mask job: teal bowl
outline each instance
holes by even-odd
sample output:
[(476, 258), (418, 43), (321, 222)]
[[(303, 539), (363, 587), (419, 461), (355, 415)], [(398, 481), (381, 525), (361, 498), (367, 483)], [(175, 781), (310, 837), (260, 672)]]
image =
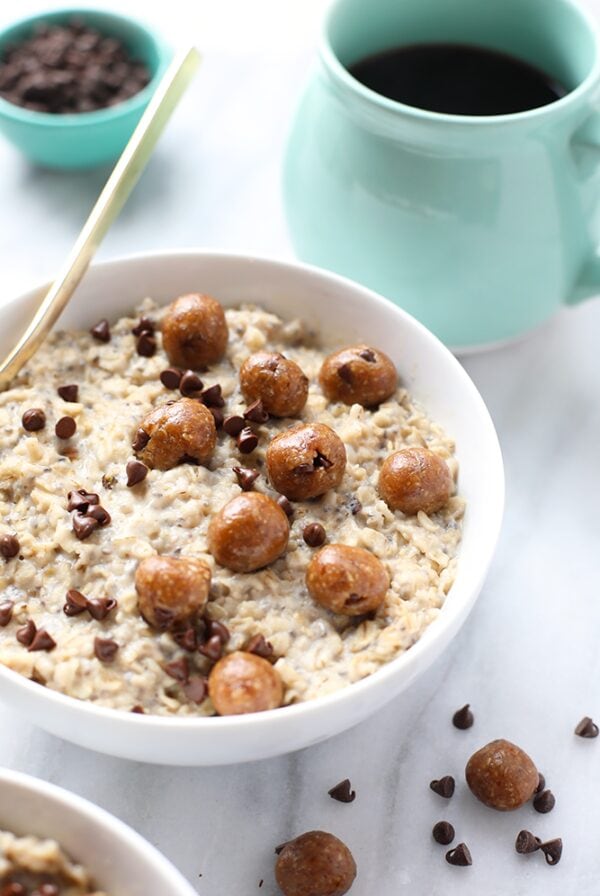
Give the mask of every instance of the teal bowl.
[(119, 156), (136, 126), (172, 56), (172, 52), (152, 30), (127, 16), (91, 9), (66, 8), (22, 19), (0, 31), (0, 60), (7, 44), (18, 43), (28, 38), (39, 23), (62, 24), (75, 17), (105, 35), (118, 38), (125, 46), (131, 55), (145, 63), (151, 74), (151, 80), (142, 91), (117, 105), (91, 112), (64, 114), (43, 113), (26, 109), (0, 98), (0, 132), (31, 161), (42, 166), (58, 169), (76, 169), (89, 168), (112, 162)]

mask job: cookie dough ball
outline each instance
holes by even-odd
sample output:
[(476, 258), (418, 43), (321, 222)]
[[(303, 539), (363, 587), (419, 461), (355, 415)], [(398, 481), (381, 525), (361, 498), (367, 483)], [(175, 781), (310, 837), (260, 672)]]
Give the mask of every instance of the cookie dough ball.
[(181, 296), (170, 305), (162, 321), (163, 346), (172, 365), (185, 369), (200, 369), (216, 363), (224, 356), (228, 340), (228, 329), (223, 308), (218, 301), (210, 296), (196, 293)]
[(377, 405), (389, 398), (395, 391), (398, 385), (398, 375), (394, 364), (386, 354), (369, 346), (361, 344), (344, 348), (328, 356), (323, 363), (318, 378), (325, 395), (330, 401), (341, 402), (350, 405), (356, 403), (368, 408)]
[(188, 398), (183, 398), (177, 401), (163, 405), (155, 409), (145, 417), (138, 430), (133, 445), (137, 458), (152, 469), (168, 470), (182, 462), (204, 463), (209, 460), (215, 449), (217, 436), (214, 418), (209, 409), (199, 402)]
[(281, 354), (260, 351), (250, 356), (243, 364), (240, 370), (240, 388), (245, 399), (249, 404), (260, 399), (265, 410), (273, 417), (293, 417), (300, 414), (306, 403), (308, 395), (308, 379), (297, 363)]
[(517, 809), (533, 797), (539, 782), (539, 774), (531, 758), (519, 747), (506, 740), (498, 739), (489, 743), (471, 756), (466, 767), (466, 778), (469, 788), (476, 797), (487, 806), (502, 811)]
[(331, 543), (314, 555), (309, 564), (306, 575), (306, 585), (313, 599), (326, 608), (334, 612), (351, 616), (361, 615), (376, 610), (383, 602), (389, 587), (389, 576), (382, 562), (371, 553), (363, 548)]
[(211, 671), (208, 682), (209, 694), (215, 708), (219, 715), (234, 715), (251, 713), (274, 709), (281, 705), (283, 698), (283, 686), (278, 673), (267, 660), (254, 654), (242, 651), (238, 651), (227, 655), (219, 660)]
[(164, 630), (193, 620), (202, 614), (208, 599), (211, 580), (211, 572), (209, 566), (200, 559), (156, 555), (142, 560), (137, 568), (135, 576), (135, 585), (138, 596), (138, 605), (140, 613), (150, 626), (159, 630)]
[(270, 442), (266, 454), (267, 471), (273, 487), (290, 500), (304, 500), (318, 496), (339, 485), (344, 475), (346, 464), (346, 451), (343, 443), (337, 434), (329, 427), (322, 423), (299, 424), (281, 433)]
[(343, 896), (349, 891), (356, 877), (357, 869), (352, 853), (344, 843), (332, 834), (322, 831), (310, 831), (285, 844), (281, 850), (276, 863), (275, 872), (277, 882), (285, 896)]
[(228, 502), (213, 518), (209, 526), (208, 535), (209, 548), (216, 561), (221, 565), (235, 572), (250, 572), (264, 567), (270, 564), (283, 554), (287, 547), (289, 536), (289, 521), (283, 510), (272, 498), (257, 492), (247, 492), (239, 495)]
[(378, 484), (379, 493), (392, 510), (400, 510), (408, 516), (422, 511), (428, 515), (440, 510), (448, 501), (454, 491), (454, 483), (448, 466), (444, 460), (428, 449), (421, 447), (409, 447), (400, 450), (387, 457), (382, 466)]

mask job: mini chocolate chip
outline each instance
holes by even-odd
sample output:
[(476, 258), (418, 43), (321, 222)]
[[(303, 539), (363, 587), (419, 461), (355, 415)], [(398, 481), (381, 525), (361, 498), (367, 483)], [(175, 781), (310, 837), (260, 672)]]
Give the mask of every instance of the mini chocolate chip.
[(538, 793), (544, 790), (545, 788), (545, 778), (543, 774), (539, 772), (538, 779), (538, 784), (535, 792)]
[(59, 396), (66, 402), (72, 403), (76, 403), (78, 400), (78, 388), (79, 388), (77, 384), (70, 384), (64, 386), (58, 387), (57, 392)]
[(435, 779), (430, 782), (430, 789), (443, 798), (448, 799), (453, 796), (455, 789), (455, 779), (451, 776), (445, 776), (440, 779)]
[(189, 628), (178, 631), (172, 633), (173, 640), (183, 649), (189, 652), (196, 652), (198, 645), (198, 641), (196, 632), (194, 628), (190, 626)]
[(44, 629), (40, 629), (35, 634), (31, 643), (28, 647), (28, 652), (43, 651), (50, 652), (56, 647), (56, 643), (49, 633)]
[(293, 472), (296, 474), (303, 475), (314, 474), (315, 467), (313, 463), (308, 463), (304, 462), (295, 466)]
[(184, 372), (178, 368), (167, 368), (160, 373), (160, 381), (165, 388), (172, 390), (178, 389)]
[(87, 609), (91, 617), (98, 621), (104, 620), (118, 605), (117, 601), (113, 598), (96, 598), (94, 599), (88, 600)]
[(281, 495), (277, 498), (276, 502), (281, 508), (290, 520), (294, 517), (294, 507), (285, 495)]
[(12, 618), (14, 605), (14, 602), (10, 600), (5, 600), (0, 603), (0, 627), (4, 627), (9, 624)]
[(329, 796), (335, 800), (344, 803), (352, 803), (356, 797), (356, 792), (352, 789), (350, 780), (347, 778), (340, 782), (328, 791)]
[(578, 724), (575, 729), (575, 734), (580, 737), (585, 738), (597, 738), (599, 731), (598, 725), (595, 724), (591, 718), (586, 716)]
[(63, 612), (69, 617), (73, 617), (79, 615), (88, 609), (88, 601), (86, 597), (78, 591), (74, 589), (70, 589), (66, 595), (66, 602), (63, 608)]
[(126, 466), (127, 482), (127, 487), (132, 487), (142, 482), (147, 476), (149, 471), (145, 464), (137, 460), (133, 460), (128, 462)]
[(143, 450), (146, 446), (150, 440), (150, 436), (141, 428), (137, 430), (132, 446), (133, 451), (138, 452)]
[(136, 714), (145, 714), (145, 710), (144, 709), (141, 705), (137, 704), (138, 705), (133, 706), (130, 712)]
[(164, 666), (164, 671), (171, 677), (181, 683), (186, 682), (189, 678), (190, 672), (188, 659), (182, 656), (180, 659), (170, 662)]
[(269, 415), (265, 410), (261, 399), (257, 399), (247, 407), (243, 414), (245, 419), (258, 424), (266, 423), (269, 419)]
[(88, 493), (83, 489), (79, 489), (81, 490), (68, 492), (67, 499), (67, 510), (70, 512), (76, 510), (85, 513), (90, 505), (99, 505), (99, 496), (94, 493)]
[(110, 341), (111, 335), (108, 320), (102, 318), (96, 325), (91, 328), (90, 333), (94, 339), (100, 342), (107, 343)]
[(24, 429), (28, 432), (36, 432), (44, 429), (46, 422), (46, 415), (42, 408), (33, 408), (25, 411), (22, 416), (22, 424)]
[(319, 523), (314, 522), (306, 525), (303, 529), (303, 538), (306, 544), (310, 547), (318, 547), (324, 544), (326, 537), (326, 532), (323, 526)]
[(222, 396), (221, 384), (214, 384), (203, 391), (200, 396), (200, 400), (208, 407), (217, 407), (219, 408), (224, 406), (225, 402)]
[(29, 619), (26, 624), (16, 631), (16, 639), (24, 646), (29, 647), (33, 641), (37, 631), (37, 628), (33, 620)]
[(250, 639), (244, 649), (246, 652), (251, 653), (266, 659), (272, 658), (274, 653), (272, 644), (264, 638), (263, 634), (257, 634)]
[(189, 396), (202, 391), (203, 387), (203, 383), (199, 376), (192, 370), (188, 370), (182, 374), (179, 386), (180, 391), (183, 396)]
[(536, 811), (541, 814), (546, 814), (554, 808), (556, 800), (553, 794), (550, 790), (544, 790), (541, 792), (536, 794), (533, 800), (533, 806)]
[(376, 359), (375, 353), (370, 349), (364, 349), (359, 352), (359, 357), (365, 360), (370, 363), (375, 363)]
[(557, 865), (561, 858), (563, 845), (561, 838), (556, 838), (549, 841), (544, 842), (540, 844), (540, 848), (544, 854), (547, 864), (552, 865)]
[(73, 514), (72, 521), (72, 527), (76, 537), (80, 540), (86, 540), (99, 526), (98, 521), (78, 511)]
[(187, 698), (194, 703), (199, 704), (203, 702), (206, 698), (208, 690), (207, 683), (205, 679), (199, 676), (192, 676), (188, 681), (183, 684), (183, 690)]
[(433, 826), (432, 833), (433, 837), (436, 842), (442, 845), (449, 845), (455, 839), (455, 829), (448, 821), (439, 821)]
[(156, 338), (150, 333), (146, 331), (143, 331), (136, 340), (136, 350), (138, 355), (145, 357), (151, 357), (155, 355), (157, 348)]
[(215, 634), (209, 638), (207, 642), (198, 647), (198, 652), (210, 659), (214, 661), (218, 660), (222, 656), (223, 643), (218, 635)]
[(260, 474), (257, 470), (237, 466), (232, 468), (234, 473), (235, 473), (238, 483), (243, 491), (248, 491), (252, 490), (254, 484)]
[(208, 409), (212, 415), (215, 423), (215, 428), (218, 430), (222, 428), (224, 420), (224, 416), (223, 412), (220, 408), (214, 407), (209, 407)]
[(333, 462), (320, 452), (317, 450), (315, 459), (313, 461), (313, 465), (315, 469), (321, 468), (328, 469), (333, 466)]
[(466, 704), (460, 709), (455, 712), (452, 718), (452, 722), (455, 728), (462, 730), (466, 730), (472, 727), (474, 720), (474, 715), (470, 709), (470, 705)]
[(20, 544), (15, 535), (7, 534), (0, 538), (0, 555), (7, 561), (18, 555), (20, 550)]
[(515, 843), (515, 848), (516, 852), (523, 855), (532, 853), (538, 850), (541, 844), (541, 840), (528, 830), (521, 830), (518, 834)]
[(245, 428), (245, 422), (243, 417), (236, 415), (232, 415), (224, 418), (223, 427), (224, 431), (229, 435), (233, 437), (237, 436)]
[(241, 454), (250, 454), (258, 445), (258, 438), (257, 436), (250, 427), (244, 427), (237, 437), (237, 446)]
[(338, 377), (347, 384), (352, 384), (352, 374), (351, 365), (348, 363), (344, 363), (338, 368), (337, 373)]
[(455, 847), (447, 852), (445, 858), (448, 863), (455, 866), (468, 866), (472, 865), (472, 858), (469, 850), (465, 843), (460, 843)]
[(69, 416), (64, 416), (58, 420), (55, 426), (55, 435), (61, 439), (69, 439), (76, 433), (77, 425), (75, 419)]
[(110, 663), (114, 660), (119, 648), (118, 643), (111, 639), (105, 639), (97, 637), (94, 640), (94, 652), (97, 659), (103, 663)]
[(154, 619), (156, 627), (160, 630), (167, 630), (173, 623), (174, 619), (174, 615), (173, 611), (159, 606), (154, 609)]
[(362, 509), (362, 503), (355, 497), (351, 497), (348, 502), (348, 507), (352, 515), (357, 515)]
[(226, 644), (230, 638), (230, 634), (228, 628), (222, 623), (217, 620), (212, 620), (205, 617), (204, 621), (206, 626), (207, 637), (211, 638), (216, 636), (220, 639), (222, 644)]
[(94, 505), (89, 507), (86, 513), (86, 518), (91, 518), (98, 522), (99, 525), (103, 527), (111, 523), (111, 516), (102, 505)]
[(141, 320), (134, 326), (131, 331), (134, 336), (140, 336), (145, 332), (150, 334), (154, 333), (155, 329), (155, 324), (153, 320), (147, 317), (143, 316), (139, 319)]

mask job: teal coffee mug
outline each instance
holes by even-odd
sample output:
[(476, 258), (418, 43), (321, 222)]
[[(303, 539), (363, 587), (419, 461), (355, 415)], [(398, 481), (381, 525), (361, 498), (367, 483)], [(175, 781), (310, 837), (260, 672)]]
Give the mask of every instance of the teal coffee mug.
[[(284, 165), (284, 202), (293, 243), (299, 257), (348, 276), (382, 293), (413, 314), (449, 345), (459, 350), (513, 339), (547, 320), (561, 306), (600, 293), (600, 118), (600, 39), (592, 20), (568, 0), (336, 0), (326, 18), (319, 60), (294, 119)], [(393, 47), (426, 43), (471, 44), (508, 53), (539, 68), (565, 86), (566, 95), (549, 105), (514, 114), (474, 116), (436, 113), (396, 102), (365, 87), (347, 71), (358, 60)]]

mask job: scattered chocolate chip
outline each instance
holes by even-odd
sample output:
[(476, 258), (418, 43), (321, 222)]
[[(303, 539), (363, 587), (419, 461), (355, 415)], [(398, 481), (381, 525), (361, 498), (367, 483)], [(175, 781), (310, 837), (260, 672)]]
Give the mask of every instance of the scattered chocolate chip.
[(57, 392), (59, 396), (66, 402), (72, 403), (76, 403), (78, 400), (78, 385), (74, 384), (71, 384), (59, 387), (58, 386)]
[(370, 363), (374, 363), (376, 360), (376, 356), (372, 350), (367, 348), (360, 351), (358, 356)]
[(540, 844), (540, 848), (544, 854), (547, 864), (552, 865), (556, 865), (561, 860), (563, 844), (561, 838), (556, 838), (549, 841), (544, 842)]
[(144, 709), (141, 705), (137, 704), (137, 705), (133, 706), (131, 710), (132, 713), (137, 714), (145, 714), (145, 710)]
[(198, 647), (198, 641), (197, 634), (194, 628), (190, 626), (189, 628), (178, 631), (172, 633), (173, 640), (183, 649), (189, 652), (195, 652)]
[(532, 853), (538, 850), (541, 844), (541, 840), (529, 831), (525, 830), (521, 830), (518, 834), (515, 843), (516, 852), (523, 855)]
[(173, 611), (162, 607), (156, 607), (154, 610), (154, 618), (155, 626), (160, 630), (167, 630), (173, 623), (175, 617)]
[(455, 847), (447, 852), (445, 858), (448, 863), (455, 866), (472, 866), (472, 858), (469, 850), (465, 843), (460, 843)]
[(142, 482), (147, 476), (149, 471), (145, 464), (137, 460), (133, 460), (128, 462), (126, 466), (127, 482), (127, 487), (132, 487)]
[(29, 652), (42, 651), (50, 652), (56, 647), (56, 643), (49, 633), (44, 629), (39, 629), (35, 634), (28, 648)]
[(595, 724), (591, 718), (586, 716), (578, 724), (575, 729), (575, 734), (580, 737), (585, 738), (597, 738), (599, 731), (598, 725)]
[(257, 470), (237, 466), (232, 468), (234, 473), (235, 473), (238, 483), (243, 491), (250, 491), (260, 474)]
[(535, 792), (538, 793), (544, 790), (545, 788), (545, 778), (543, 774), (539, 773), (538, 781), (538, 785)]
[(244, 427), (237, 437), (237, 446), (241, 454), (250, 454), (258, 445), (258, 438), (257, 436), (250, 427)]
[(97, 521), (99, 525), (103, 527), (107, 525), (111, 522), (111, 516), (106, 510), (106, 509), (99, 505), (93, 505), (88, 508), (86, 515), (87, 517), (92, 518)]
[(472, 727), (474, 720), (474, 715), (470, 709), (470, 705), (466, 704), (460, 709), (455, 712), (452, 718), (452, 722), (455, 728), (462, 730), (466, 730)]
[(190, 396), (203, 390), (203, 383), (199, 376), (192, 370), (188, 370), (182, 374), (179, 387), (180, 391), (183, 396)]
[(269, 414), (265, 410), (261, 399), (258, 399), (251, 403), (246, 409), (243, 414), (244, 419), (258, 424), (262, 424), (267, 422), (269, 418)]
[(455, 839), (455, 829), (448, 821), (439, 821), (433, 826), (432, 833), (434, 839), (438, 844), (445, 845), (449, 845)]
[(349, 779), (344, 779), (328, 791), (329, 796), (335, 800), (344, 803), (352, 803), (356, 797), (356, 792), (351, 787), (351, 783)]
[(179, 388), (183, 373), (181, 369), (172, 367), (164, 370), (160, 373), (160, 381), (164, 387), (170, 390), (175, 390)]
[(245, 648), (245, 652), (252, 653), (265, 659), (271, 659), (274, 653), (272, 644), (264, 638), (263, 634), (257, 634), (250, 639)]
[(553, 794), (550, 790), (544, 790), (536, 794), (533, 800), (533, 806), (536, 811), (541, 814), (546, 814), (554, 808), (556, 800)]
[(206, 631), (209, 638), (217, 636), (220, 639), (222, 644), (226, 644), (230, 638), (230, 633), (227, 627), (222, 623), (217, 620), (212, 620), (205, 618)]
[(117, 601), (113, 598), (96, 598), (87, 601), (87, 609), (91, 617), (98, 621), (103, 621), (118, 605)]
[(155, 330), (155, 324), (153, 320), (143, 315), (137, 325), (130, 330), (134, 336), (140, 336), (144, 333), (154, 334)]
[(222, 396), (221, 384), (214, 384), (213, 386), (209, 387), (202, 392), (200, 396), (201, 401), (208, 407), (217, 407), (219, 408), (224, 406), (225, 402)]
[(222, 428), (224, 420), (224, 415), (223, 411), (219, 408), (215, 407), (209, 407), (208, 409), (212, 415), (215, 423), (215, 428), (218, 430)]
[(70, 491), (67, 496), (67, 510), (70, 512), (77, 510), (85, 513), (90, 505), (99, 505), (99, 496), (94, 493), (88, 493), (83, 489), (76, 491)]
[(337, 370), (337, 374), (342, 381), (348, 384), (352, 384), (352, 374), (351, 365), (348, 363), (343, 363)]
[(310, 547), (318, 547), (324, 544), (326, 537), (326, 532), (323, 526), (319, 523), (314, 522), (306, 525), (303, 529), (303, 538), (306, 544)]
[(155, 355), (157, 347), (155, 336), (145, 330), (137, 339), (136, 344), (136, 350), (138, 355), (145, 357), (151, 357)]
[(199, 704), (203, 702), (206, 698), (208, 691), (207, 683), (205, 679), (199, 676), (192, 676), (188, 681), (183, 684), (183, 690), (187, 698), (194, 703)]
[(18, 555), (20, 550), (20, 544), (15, 535), (7, 534), (0, 538), (0, 555), (7, 561)]
[(453, 796), (455, 789), (455, 779), (451, 776), (445, 776), (440, 779), (435, 779), (430, 782), (430, 789), (443, 798), (448, 799)]
[(290, 520), (293, 519), (295, 513), (294, 508), (292, 504), (286, 496), (280, 495), (276, 500), (276, 502), (281, 508)]
[(0, 604), (0, 627), (4, 627), (10, 623), (13, 614), (14, 602), (10, 600), (3, 600)]
[(229, 435), (233, 437), (237, 436), (245, 428), (245, 422), (243, 417), (236, 415), (232, 415), (224, 418), (223, 427), (224, 431)]
[(112, 663), (120, 646), (113, 640), (96, 637), (94, 640), (94, 652), (97, 659), (103, 663)]
[(357, 515), (362, 509), (362, 503), (355, 497), (351, 497), (348, 502), (348, 507), (352, 515)]
[(37, 632), (37, 628), (33, 620), (29, 619), (25, 625), (16, 630), (16, 640), (24, 646), (29, 647), (32, 643)]
[(103, 319), (91, 328), (90, 333), (94, 339), (100, 342), (107, 343), (110, 341), (111, 335), (108, 320)]
[(198, 650), (201, 654), (214, 661), (218, 660), (221, 656), (223, 647), (223, 643), (218, 635), (214, 635), (208, 639), (206, 643), (199, 646)]
[(78, 591), (74, 589), (70, 589), (66, 595), (66, 601), (62, 611), (69, 617), (73, 617), (79, 615), (88, 609), (88, 601), (86, 597)]
[(44, 429), (46, 422), (46, 416), (44, 411), (39, 408), (33, 408), (25, 411), (22, 416), (22, 424), (24, 429), (28, 432), (36, 432)]
[(76, 537), (80, 540), (86, 540), (99, 526), (99, 522), (94, 518), (76, 510), (72, 518), (72, 527)]
[(77, 425), (75, 419), (69, 416), (64, 416), (58, 420), (55, 426), (55, 435), (61, 439), (69, 439), (76, 433)]
[(170, 662), (164, 666), (164, 671), (171, 677), (181, 683), (186, 682), (189, 678), (190, 672), (188, 659), (182, 656), (180, 659)]
[(317, 451), (315, 458), (313, 461), (313, 467), (316, 469), (322, 468), (327, 469), (331, 468), (333, 466), (333, 462), (319, 451)]

